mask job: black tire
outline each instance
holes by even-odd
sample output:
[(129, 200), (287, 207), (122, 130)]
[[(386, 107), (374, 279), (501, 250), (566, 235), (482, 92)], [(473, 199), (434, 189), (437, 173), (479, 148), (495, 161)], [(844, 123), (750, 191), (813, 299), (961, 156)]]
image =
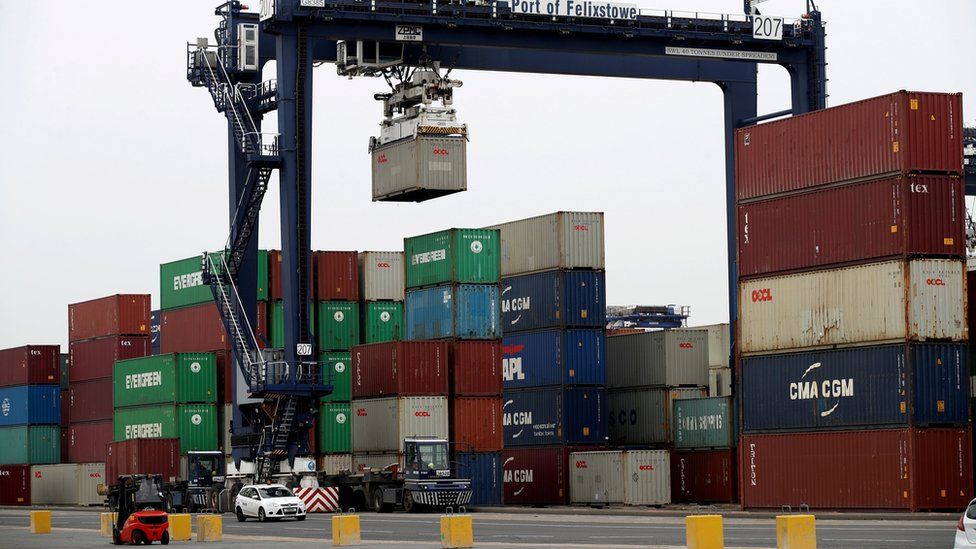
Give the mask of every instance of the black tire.
[(415, 513), (419, 511), (419, 505), (414, 500), (411, 491), (405, 490), (403, 494), (403, 503), (404, 511), (408, 513)]
[(168, 531), (164, 531), (160, 540), (161, 545), (168, 545), (170, 540), (170, 537)]
[(264, 510), (263, 507), (259, 509), (258, 516), (257, 520), (259, 521), (257, 522), (266, 522), (267, 518)]
[(242, 507), (237, 506), (236, 511), (236, 515), (238, 522), (245, 522), (247, 518), (244, 514), (241, 508)]
[(148, 540), (145, 535), (141, 530), (134, 530), (132, 534), (132, 544), (135, 545), (146, 544)]
[(302, 516), (297, 516), (296, 519), (298, 521), (303, 521), (306, 519), (306, 515), (300, 515)]
[(388, 513), (392, 511), (393, 507), (391, 504), (383, 502), (383, 489), (378, 487), (374, 489), (372, 498), (373, 510), (378, 513)]
[(112, 539), (113, 544), (116, 545), (122, 545), (122, 543), (120, 533), (117, 528), (118, 527), (113, 526)]

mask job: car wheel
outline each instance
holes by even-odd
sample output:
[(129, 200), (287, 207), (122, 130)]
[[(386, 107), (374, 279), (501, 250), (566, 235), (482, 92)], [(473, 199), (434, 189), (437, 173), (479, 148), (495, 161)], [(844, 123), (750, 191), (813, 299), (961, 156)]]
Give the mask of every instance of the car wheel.
[(303, 521), (306, 519), (306, 515), (300, 515), (302, 516), (297, 516), (296, 519), (298, 521)]
[(161, 545), (168, 545), (169, 543), (170, 537), (168, 531), (164, 531), (160, 540)]
[(403, 496), (403, 505), (405, 512), (409, 513), (413, 513), (418, 511), (419, 506), (414, 500), (411, 491), (405, 490)]
[(242, 508), (238, 506), (236, 509), (236, 515), (238, 522), (245, 522), (247, 517), (244, 514)]
[(263, 522), (267, 521), (265, 512), (263, 508), (259, 508), (258, 515), (258, 520), (259, 522)]
[(132, 544), (137, 545), (144, 544), (147, 540), (144, 533), (140, 530), (134, 530), (132, 534)]

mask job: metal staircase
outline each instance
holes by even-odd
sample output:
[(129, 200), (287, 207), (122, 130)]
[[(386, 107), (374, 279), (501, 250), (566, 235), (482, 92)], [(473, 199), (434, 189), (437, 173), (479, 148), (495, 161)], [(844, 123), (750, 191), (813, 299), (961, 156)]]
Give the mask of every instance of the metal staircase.
[(273, 419), (272, 424), (264, 428), (260, 447), (263, 452), (259, 452), (255, 482), (263, 482), (276, 472), (275, 467), (287, 454), (288, 447), (298, 399), (291, 397), (281, 397), (276, 400), (275, 410), (267, 415)]
[[(237, 289), (229, 272), (229, 267), (223, 254), (203, 253), (203, 270), (205, 283), (209, 284), (219, 310), (234, 351), (233, 355), (240, 361), (240, 367), (245, 379), (252, 391), (260, 384), (267, 369), (267, 364), (263, 356), (251, 325), (243, 311)], [(215, 264), (214, 257), (219, 257), (220, 265)]]

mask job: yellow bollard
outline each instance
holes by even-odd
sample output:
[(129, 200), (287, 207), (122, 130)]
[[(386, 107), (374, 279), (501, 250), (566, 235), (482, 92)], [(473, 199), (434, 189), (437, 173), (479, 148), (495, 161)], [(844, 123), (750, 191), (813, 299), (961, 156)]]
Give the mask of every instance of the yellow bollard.
[(100, 513), (100, 535), (103, 537), (112, 537), (113, 532), (113, 528), (117, 520), (117, 513), (109, 512)]
[(333, 546), (342, 546), (359, 545), (361, 541), (361, 534), (360, 517), (355, 514), (341, 514), (341, 512), (332, 516), (332, 536)]
[(440, 534), (442, 547), (446, 549), (465, 548), (469, 548), (473, 547), (473, 534), (472, 517), (467, 514), (455, 514), (449, 513), (440, 517)]
[(691, 516), (686, 516), (686, 525), (687, 549), (724, 549), (724, 537), (722, 516), (718, 515), (693, 515)]
[(168, 531), (170, 536), (170, 541), (190, 541), (192, 537), (191, 515), (187, 514), (170, 514)]
[(196, 523), (197, 527), (197, 542), (203, 542), (222, 541), (222, 519), (221, 515), (211, 515), (197, 515)]
[(34, 534), (47, 534), (51, 533), (51, 511), (30, 511), (30, 531)]
[(815, 516), (811, 515), (782, 515), (776, 517), (777, 549), (816, 549), (816, 537)]

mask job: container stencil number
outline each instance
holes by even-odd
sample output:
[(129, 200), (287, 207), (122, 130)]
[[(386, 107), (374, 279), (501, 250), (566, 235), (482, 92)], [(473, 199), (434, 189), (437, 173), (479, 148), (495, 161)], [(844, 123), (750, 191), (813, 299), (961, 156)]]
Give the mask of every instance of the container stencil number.
[(768, 17), (756, 15), (753, 18), (753, 37), (757, 39), (766, 40), (782, 40), (783, 34), (783, 18), (775, 17)]

